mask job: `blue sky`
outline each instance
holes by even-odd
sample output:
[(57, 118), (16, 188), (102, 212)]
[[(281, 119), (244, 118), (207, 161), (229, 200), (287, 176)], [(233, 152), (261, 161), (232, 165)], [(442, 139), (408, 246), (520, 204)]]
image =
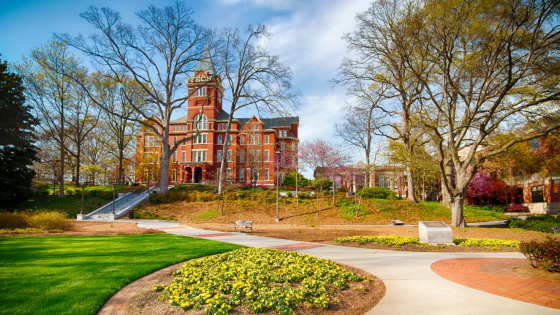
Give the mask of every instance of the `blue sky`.
[[(282, 61), (292, 69), (294, 77), (294, 85), (304, 94), (299, 112), (300, 120), (300, 139), (305, 140), (316, 137), (338, 141), (333, 137), (334, 123), (340, 121), (341, 109), (349, 100), (343, 87), (331, 88), (329, 81), (337, 75), (337, 69), (344, 57), (348, 54), (345, 43), (342, 39), (343, 34), (354, 30), (356, 14), (364, 11), (368, 8), (370, 0), (200, 0), (185, 2), (193, 9), (195, 22), (207, 27), (237, 27), (242, 29), (249, 24), (264, 23), (273, 34), (272, 39), (266, 43), (267, 48), (272, 54), (279, 55)], [(151, 4), (161, 7), (171, 4), (172, 1), (137, 0), (133, 1), (105, 0), (80, 1), (74, 0), (16, 0), (12, 1), (0, 0), (0, 50), (1, 58), (10, 62), (19, 62), (22, 55), (29, 56), (30, 50), (46, 43), (53, 33), (90, 34), (94, 30), (78, 16), (90, 5), (101, 7), (107, 6), (121, 13), (124, 21), (134, 25), (138, 24), (134, 13), (146, 8)]]

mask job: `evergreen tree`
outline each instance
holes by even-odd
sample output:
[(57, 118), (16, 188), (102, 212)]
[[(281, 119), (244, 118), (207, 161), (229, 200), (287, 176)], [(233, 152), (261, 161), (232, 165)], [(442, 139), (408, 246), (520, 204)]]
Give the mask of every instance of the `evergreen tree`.
[(34, 143), (33, 127), (38, 124), (38, 120), (31, 114), (31, 107), (25, 104), (25, 98), (23, 94), (24, 89), (21, 77), (8, 71), (7, 63), (0, 60), (0, 178), (0, 202), (13, 201), (23, 199), (31, 194), (31, 183), (35, 173), (32, 169), (28, 167), (36, 158), (36, 150)]

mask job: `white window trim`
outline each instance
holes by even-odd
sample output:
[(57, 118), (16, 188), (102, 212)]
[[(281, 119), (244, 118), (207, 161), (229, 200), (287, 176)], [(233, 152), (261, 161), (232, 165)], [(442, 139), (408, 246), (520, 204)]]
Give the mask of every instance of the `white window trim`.
[[(192, 151), (192, 162), (206, 162), (208, 157), (207, 152), (209, 150), (205, 149), (197, 149)], [(204, 157), (202, 161), (197, 160), (198, 156), (198, 154), (194, 154), (199, 152), (204, 152), (204, 154), (202, 154), (202, 157)], [(196, 156), (197, 158), (194, 157)]]

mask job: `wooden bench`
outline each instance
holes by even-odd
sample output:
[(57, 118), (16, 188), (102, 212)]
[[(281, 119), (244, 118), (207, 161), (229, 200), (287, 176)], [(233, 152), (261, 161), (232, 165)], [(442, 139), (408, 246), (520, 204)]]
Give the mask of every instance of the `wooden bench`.
[(230, 223), (228, 230), (230, 230), (233, 228), (236, 232), (237, 230), (237, 228), (242, 228), (242, 226), (246, 230), (250, 228), (251, 230), (251, 232), (253, 232), (252, 227), (253, 221), (249, 221), (237, 220), (237, 221)]
[(554, 238), (555, 238), (557, 233), (560, 233), (560, 226), (555, 226), (557, 227), (552, 227), (552, 229), (554, 232)]
[(392, 220), (392, 224), (395, 225), (404, 225), (404, 222), (403, 222), (399, 220)]

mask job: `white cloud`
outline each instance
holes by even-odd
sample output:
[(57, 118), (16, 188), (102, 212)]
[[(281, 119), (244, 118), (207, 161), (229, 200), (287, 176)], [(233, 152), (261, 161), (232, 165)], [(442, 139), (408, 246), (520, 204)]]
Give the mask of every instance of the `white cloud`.
[(346, 43), (342, 38), (343, 34), (354, 31), (356, 14), (364, 11), (369, 7), (370, 0), (352, 0), (344, 1), (332, 0), (330, 1), (306, 1), (306, 5), (299, 7), (288, 16), (276, 18), (266, 23), (273, 35), (272, 39), (265, 43), (267, 47), (273, 54), (278, 54), (285, 63), (291, 66), (297, 81), (311, 77), (323, 81), (314, 83), (328, 86), (327, 81), (333, 78), (336, 74), (336, 70), (347, 53)]
[(341, 121), (342, 115), (342, 109), (348, 100), (345, 95), (333, 94), (326, 95), (318, 95), (306, 96), (303, 101), (303, 105), (299, 115), (300, 117), (299, 136), (300, 141), (310, 140), (314, 138), (331, 139), (334, 133), (334, 124)]
[(334, 123), (342, 121), (342, 109), (349, 100), (344, 87), (331, 88), (329, 80), (334, 79), (337, 74), (337, 70), (345, 56), (348, 56), (346, 42), (342, 39), (343, 35), (354, 30), (356, 14), (367, 10), (370, 0), (349, 0), (345, 1), (335, 0), (306, 1), (304, 5), (293, 10), (290, 14), (277, 17), (265, 23), (273, 35), (271, 39), (263, 43), (269, 52), (280, 56), (282, 62), (291, 67), (294, 75), (294, 84), (305, 95), (299, 112), (300, 120), (299, 138), (303, 141), (317, 137), (328, 140), (339, 141), (334, 135)]

